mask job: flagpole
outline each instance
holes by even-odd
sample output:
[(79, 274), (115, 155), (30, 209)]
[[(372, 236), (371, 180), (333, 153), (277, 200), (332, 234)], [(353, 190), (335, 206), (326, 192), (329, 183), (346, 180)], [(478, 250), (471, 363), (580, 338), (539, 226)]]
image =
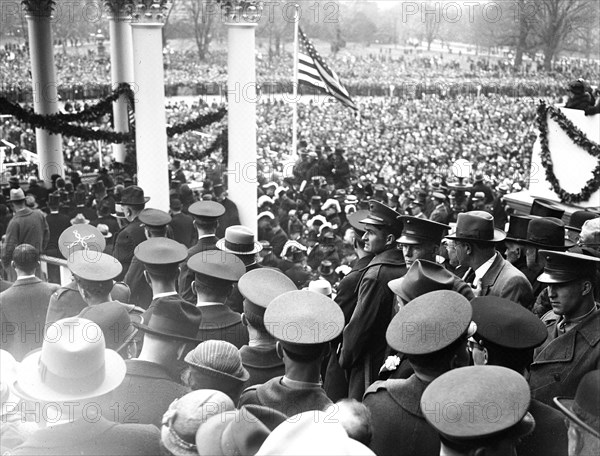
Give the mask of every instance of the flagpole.
[(294, 20), (294, 45), (293, 56), (293, 91), (292, 106), (293, 110), (292, 123), (292, 150), (291, 155), (294, 161), (297, 159), (297, 145), (298, 113), (297, 107), (298, 87), (298, 56), (299, 44), (298, 40), (299, 28), (299, 17), (298, 13), (299, 5), (295, 3)]

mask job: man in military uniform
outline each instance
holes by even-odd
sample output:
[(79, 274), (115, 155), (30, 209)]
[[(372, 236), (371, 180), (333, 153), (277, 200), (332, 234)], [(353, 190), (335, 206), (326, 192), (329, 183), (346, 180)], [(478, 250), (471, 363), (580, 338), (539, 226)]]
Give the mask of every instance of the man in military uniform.
[(284, 362), (278, 355), (276, 349), (276, 342), (266, 329), (264, 323), (264, 314), (271, 301), (283, 293), (297, 289), (292, 280), (277, 270), (268, 268), (262, 268), (246, 272), (238, 282), (238, 287), (244, 299), (244, 312), (241, 319), (248, 329), (249, 337), (249, 343), (239, 349), (244, 367), (248, 370), (250, 377), (246, 385), (252, 385), (265, 383), (271, 379), (284, 374)]
[[(84, 250), (89, 251), (90, 258), (94, 258), (98, 253), (103, 252), (106, 242), (104, 237), (96, 227), (89, 225), (77, 225), (68, 228), (61, 233), (57, 245), (63, 257), (67, 259), (75, 252), (79, 250)], [(87, 305), (80, 294), (75, 280), (73, 279), (70, 283), (61, 287), (51, 296), (46, 317), (46, 324), (52, 323), (61, 319), (78, 315)]]
[(139, 358), (126, 361), (127, 373), (123, 382), (115, 391), (112, 398), (114, 405), (111, 409), (116, 415), (114, 420), (123, 423), (132, 422), (154, 425), (160, 427), (164, 413), (172, 402), (186, 394), (187, 389), (179, 383), (179, 363), (189, 351), (200, 341), (197, 337), (198, 328), (202, 319), (201, 311), (191, 304), (166, 298), (158, 298), (152, 314), (146, 324), (133, 324), (144, 333), (143, 346)]
[[(147, 309), (152, 300), (152, 290), (144, 275), (144, 266), (135, 254), (137, 247), (136, 248), (130, 266), (123, 280), (130, 288), (131, 292), (131, 302), (140, 307)], [(139, 214), (138, 219), (142, 226), (147, 239), (154, 238), (167, 238), (168, 225), (171, 221), (170, 215), (162, 210), (154, 209), (144, 209)]]
[(145, 322), (147, 322), (158, 299), (168, 300), (172, 300), (176, 302), (181, 301), (182, 297), (178, 294), (176, 286), (179, 273), (179, 266), (187, 258), (187, 250), (184, 245), (170, 239), (161, 237), (151, 238), (141, 243), (135, 250), (135, 257), (143, 266), (143, 277), (150, 289), (151, 293), (151, 300), (149, 305), (143, 316)]
[(129, 222), (125, 227), (120, 230), (116, 236), (114, 247), (114, 255), (120, 261), (123, 266), (123, 271), (120, 278), (124, 277), (128, 270), (134, 254), (135, 247), (146, 239), (144, 229), (138, 217), (140, 213), (145, 208), (145, 204), (151, 199), (149, 197), (145, 197), (143, 189), (137, 186), (131, 186), (124, 189), (121, 196), (121, 205), (124, 217)]
[[(189, 259), (196, 254), (208, 250), (212, 250), (216, 248), (216, 243), (218, 239), (215, 234), (218, 226), (218, 219), (225, 213), (225, 209), (221, 204), (211, 201), (200, 201), (190, 205), (188, 210), (190, 215), (194, 217), (194, 225), (197, 231), (197, 243), (188, 250), (187, 259)], [(188, 269), (187, 264), (183, 263), (181, 266), (181, 270), (179, 278), (179, 292), (184, 299), (190, 302), (194, 302), (196, 298), (193, 293), (191, 286), (194, 279), (194, 273)]]
[(440, 452), (440, 445), (434, 429), (427, 423), (419, 405), (423, 393), (430, 382), (449, 370), (468, 365), (467, 339), (471, 325), (472, 309), (468, 300), (456, 292), (443, 290), (423, 294), (399, 310), (387, 329), (386, 336), (388, 343), (393, 349), (406, 355), (415, 373), (407, 379), (396, 379), (377, 382), (370, 386), (365, 394), (363, 401), (372, 414), (373, 438), (370, 448), (378, 455), (399, 454), (413, 454), (421, 456), (438, 456)]
[[(518, 304), (502, 298), (492, 296), (476, 297), (471, 302), (473, 309), (473, 320), (477, 326), (477, 331), (468, 341), (474, 365), (497, 365), (511, 369), (525, 376), (533, 359), (534, 348), (540, 346), (548, 336), (545, 325), (532, 313)], [(528, 411), (535, 420), (536, 426), (534, 431), (522, 440), (517, 449), (520, 456), (527, 455), (533, 456), (539, 454), (561, 456), (567, 454), (567, 434), (561, 414), (553, 408), (532, 398)]]
[(339, 358), (340, 366), (347, 371), (349, 380), (349, 397), (360, 400), (368, 386), (377, 379), (379, 369), (383, 362), (387, 345), (385, 338), (385, 331), (393, 315), (394, 294), (386, 285), (390, 280), (403, 276), (407, 268), (401, 251), (396, 248), (396, 239), (401, 235), (402, 225), (398, 220), (399, 214), (384, 204), (370, 200), (368, 216), (359, 222), (365, 226), (364, 240), (366, 252), (375, 255), (365, 270), (359, 282), (357, 304), (344, 330), (341, 351)]
[(504, 456), (517, 454), (518, 441), (530, 434), (535, 427), (535, 419), (527, 412), (530, 400), (530, 391), (524, 378), (513, 370), (498, 366), (470, 366), (450, 371), (434, 380), (427, 388), (421, 398), (421, 410), (428, 422), (439, 435), (442, 452), (438, 454), (461, 456), (479, 455), (492, 456)]
[(248, 387), (242, 394), (238, 406), (254, 404), (273, 408), (289, 417), (310, 410), (326, 410), (332, 403), (321, 386), (321, 368), (323, 360), (329, 349), (329, 342), (339, 335), (343, 327), (343, 314), (336, 302), (320, 294), (303, 290), (287, 292), (272, 300), (265, 312), (264, 319), (265, 328), (277, 341), (277, 353), (283, 360), (285, 367), (285, 375), (274, 378), (263, 384)]
[[(357, 256), (357, 260), (351, 270), (340, 282), (338, 286), (335, 301), (340, 307), (344, 315), (345, 325), (348, 324), (356, 306), (358, 297), (356, 291), (363, 273), (375, 255), (373, 253), (365, 251), (365, 241), (361, 238), (365, 235), (364, 226), (359, 222), (368, 216), (368, 210), (359, 210), (348, 216), (348, 220), (353, 231), (353, 244), (354, 250)], [(348, 393), (348, 382), (345, 373), (339, 364), (338, 353), (338, 349), (343, 339), (340, 337), (332, 343), (334, 349), (330, 355), (326, 373), (324, 387), (327, 394), (335, 403), (340, 399), (347, 397)]]
[(228, 341), (239, 349), (248, 343), (248, 332), (242, 321), (241, 315), (224, 304), (232, 290), (232, 286), (245, 274), (244, 264), (235, 255), (217, 250), (210, 250), (193, 255), (187, 262), (188, 268), (196, 274), (192, 287), (196, 296), (195, 304), (202, 311), (202, 321), (198, 329), (198, 336), (201, 341), (213, 339)]
[(594, 297), (596, 267), (600, 259), (590, 256), (575, 253), (540, 250), (540, 254), (544, 256), (546, 263), (543, 274), (538, 277), (539, 282), (548, 284), (548, 295), (553, 310), (542, 318), (548, 328), (548, 338), (544, 344), (536, 350), (534, 361), (531, 367), (529, 380), (533, 397), (550, 406), (555, 396), (574, 396), (579, 382), (586, 373), (600, 367), (600, 312)]

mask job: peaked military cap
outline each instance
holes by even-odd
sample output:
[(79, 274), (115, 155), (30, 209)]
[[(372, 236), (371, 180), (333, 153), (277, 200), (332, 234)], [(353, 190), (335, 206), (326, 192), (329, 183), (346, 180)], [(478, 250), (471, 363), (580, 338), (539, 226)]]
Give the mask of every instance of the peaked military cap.
[(508, 368), (497, 366), (470, 366), (451, 370), (437, 378), (426, 388), (421, 398), (421, 409), (425, 418), (436, 431), (451, 442), (462, 442), (495, 436), (508, 431), (516, 437), (529, 434), (534, 429), (534, 421), (528, 411), (531, 398), (529, 386), (522, 375)]
[(111, 280), (117, 277), (122, 271), (122, 265), (117, 259), (110, 255), (90, 250), (79, 250), (70, 255), (67, 262), (69, 269), (73, 275), (85, 280), (98, 282)]
[(403, 225), (403, 229), (401, 235), (396, 242), (400, 244), (409, 244), (416, 245), (425, 242), (434, 242), (439, 244), (444, 236), (445, 232), (451, 229), (449, 225), (444, 224), (429, 220), (410, 216), (400, 216), (399, 219)]
[(347, 216), (347, 219), (352, 228), (359, 234), (364, 234), (365, 230), (365, 226), (361, 221), (368, 217), (369, 212), (366, 210), (359, 210)]
[(187, 250), (186, 246), (176, 241), (166, 238), (158, 237), (156, 238), (151, 238), (139, 244), (135, 249), (134, 254), (137, 259), (143, 263), (146, 269), (150, 272), (160, 272), (165, 270), (171, 270), (173, 267), (177, 266), (187, 258)]
[(106, 246), (106, 242), (105, 238), (97, 228), (88, 224), (78, 224), (65, 229), (61, 234), (58, 241), (58, 246), (59, 250), (65, 259), (69, 259), (70, 255), (79, 250), (91, 250), (97, 252), (103, 252)]
[(344, 316), (339, 306), (331, 299), (321, 294), (309, 291), (299, 290), (284, 293), (273, 299), (268, 306), (264, 316), (264, 322), (267, 330), (275, 339), (294, 345), (313, 345), (325, 343), (334, 339), (342, 332), (344, 325)]
[(397, 219), (400, 215), (394, 210), (388, 206), (376, 200), (369, 200), (369, 211), (367, 217), (359, 222), (363, 224), (380, 225), (393, 226), (399, 223)]
[(237, 282), (244, 274), (246, 270), (244, 264), (236, 255), (219, 250), (207, 250), (193, 255), (187, 262), (189, 269), (200, 275), (228, 282)]
[(540, 346), (546, 339), (548, 335), (546, 326), (537, 316), (522, 306), (507, 299), (495, 296), (483, 296), (474, 298), (471, 302), (473, 310), (473, 320), (477, 326), (476, 334), (497, 345), (511, 349), (528, 349)]
[(238, 289), (244, 298), (244, 311), (254, 313), (260, 316), (264, 315), (265, 310), (274, 299), (284, 293), (297, 290), (297, 288), (292, 280), (284, 274), (276, 269), (264, 268), (259, 268), (247, 272), (241, 277), (238, 283)]
[(585, 274), (593, 276), (596, 270), (596, 266), (600, 263), (600, 258), (582, 254), (569, 252), (562, 252), (546, 250), (540, 250), (539, 253), (544, 256), (546, 263), (544, 271), (537, 279), (540, 283), (563, 283), (572, 281), (581, 277)]
[(166, 212), (158, 209), (149, 208), (141, 211), (138, 217), (139, 221), (145, 225), (150, 226), (156, 227), (160, 227), (168, 225), (172, 220), (170, 215)]
[(386, 333), (386, 340), (393, 349), (408, 355), (423, 355), (437, 352), (450, 345), (461, 337), (469, 328), (472, 318), (472, 309), (468, 299), (456, 292), (448, 290), (441, 290), (427, 293), (416, 298), (400, 309), (389, 324)]
[(221, 217), (225, 212), (225, 207), (221, 204), (217, 202), (213, 201), (199, 201), (189, 206), (188, 213), (196, 217), (204, 218), (209, 219), (215, 219)]

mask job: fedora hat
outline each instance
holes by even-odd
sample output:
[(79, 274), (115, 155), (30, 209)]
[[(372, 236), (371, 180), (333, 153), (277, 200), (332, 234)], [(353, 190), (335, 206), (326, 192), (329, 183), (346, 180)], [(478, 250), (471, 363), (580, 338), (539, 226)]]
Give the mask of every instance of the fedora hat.
[(547, 201), (540, 199), (534, 199), (530, 211), (530, 215), (538, 216), (543, 217), (552, 217), (562, 219), (565, 211), (555, 206), (551, 203)]
[(236, 225), (226, 228), (224, 238), (216, 242), (216, 247), (221, 250), (232, 254), (245, 255), (256, 254), (262, 250), (262, 245), (254, 239), (254, 233), (249, 229), (241, 225)]
[(455, 231), (452, 235), (446, 236), (447, 239), (491, 243), (499, 242), (505, 239), (506, 235), (503, 231), (494, 227), (494, 219), (492, 215), (483, 211), (472, 211), (458, 214)]
[(106, 348), (105, 340), (102, 330), (95, 322), (82, 318), (72, 317), (57, 321), (48, 327), (41, 349), (37, 349), (26, 356), (20, 365), (14, 387), (16, 394), (25, 399), (47, 402), (59, 402), (89, 399), (104, 395), (117, 388), (125, 378), (126, 370), (125, 362), (117, 352)]
[(447, 270), (441, 265), (430, 261), (419, 259), (414, 262), (404, 277), (392, 280), (388, 282), (388, 287), (406, 303), (410, 302), (417, 297), (430, 292), (440, 290), (452, 290), (454, 283), (454, 275)]
[(527, 235), (526, 240), (522, 243), (532, 246), (545, 249), (558, 250), (565, 250), (575, 245), (573, 242), (565, 238), (565, 226), (561, 219), (550, 217), (546, 217), (538, 218), (536, 217), (529, 222), (527, 230)]
[(20, 188), (16, 188), (18, 189), (11, 189), (10, 192), (10, 197), (9, 201), (12, 202), (21, 201), (25, 200), (25, 195), (22, 189)]
[(529, 224), (532, 219), (532, 216), (525, 216), (511, 215), (509, 219), (509, 226), (507, 231), (505, 240), (513, 242), (521, 242), (527, 240), (527, 229)]
[(577, 388), (575, 398), (571, 399), (562, 397), (555, 397), (553, 400), (558, 409), (572, 421), (596, 437), (600, 439), (600, 431), (598, 427), (598, 422), (600, 419), (600, 370), (594, 370), (586, 374), (581, 380)]
[(187, 302), (182, 299), (178, 300), (168, 299), (171, 297), (162, 297), (155, 300), (154, 304), (155, 306), (147, 324), (133, 323), (134, 326), (146, 333), (186, 342), (198, 343), (202, 341), (197, 336), (202, 318), (201, 311), (195, 306)]
[(144, 190), (138, 186), (133, 185), (124, 189), (121, 195), (121, 205), (142, 205), (146, 203), (150, 200), (150, 197), (144, 197)]

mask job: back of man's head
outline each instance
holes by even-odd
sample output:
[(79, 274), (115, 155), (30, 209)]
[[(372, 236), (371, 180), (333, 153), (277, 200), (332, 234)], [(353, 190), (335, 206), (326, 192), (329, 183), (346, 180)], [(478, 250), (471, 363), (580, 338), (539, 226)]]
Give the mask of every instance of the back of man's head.
[(38, 250), (30, 244), (19, 244), (15, 249), (13, 253), (13, 260), (15, 269), (18, 269), (22, 271), (27, 274), (32, 274), (38, 266), (40, 257)]

